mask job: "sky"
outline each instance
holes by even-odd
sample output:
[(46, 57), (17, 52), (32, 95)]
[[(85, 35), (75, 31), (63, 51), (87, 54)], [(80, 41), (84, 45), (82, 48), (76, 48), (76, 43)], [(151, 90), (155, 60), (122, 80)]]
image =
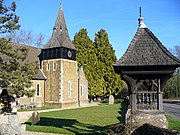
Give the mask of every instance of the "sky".
[[(66, 22), (71, 40), (73, 40), (74, 36), (80, 29), (85, 28), (87, 29), (89, 37), (94, 41), (94, 36), (101, 28), (105, 29), (109, 36), (110, 42), (114, 48), (117, 59), (119, 59), (125, 52), (136, 32), (138, 28), (139, 8), (141, 4), (142, 10), (142, 16), (146, 25), (157, 37), (167, 49), (172, 48), (176, 45), (180, 45), (180, 0), (13, 0), (16, 2), (17, 6), (16, 14), (21, 17), (19, 22), (23, 30), (32, 30), (34, 34), (44, 33), (46, 39), (45, 44), (50, 37), (52, 33), (52, 29), (55, 23), (58, 13), (60, 6), (60, 2), (62, 2), (63, 10)], [(4, 0), (4, 4), (8, 4), (12, 2), (12, 0)]]

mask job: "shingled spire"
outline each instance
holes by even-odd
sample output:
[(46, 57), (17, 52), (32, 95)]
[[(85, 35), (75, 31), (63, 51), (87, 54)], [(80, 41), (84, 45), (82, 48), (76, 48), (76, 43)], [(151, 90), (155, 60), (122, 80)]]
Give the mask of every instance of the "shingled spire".
[(41, 55), (40, 53), (39, 57), (41, 61), (43, 60), (56, 59), (61, 59), (76, 60), (76, 50), (70, 39), (68, 32), (68, 31), (65, 20), (62, 7), (62, 4), (60, 4), (60, 8), (59, 11), (55, 24), (53, 28), (53, 32), (51, 37), (47, 44), (45, 46), (41, 51)]
[(62, 47), (71, 49), (75, 50), (75, 48), (71, 41), (69, 36), (68, 31), (65, 20), (63, 11), (62, 6), (62, 4), (60, 4), (60, 8), (59, 11), (55, 24), (55, 26), (54, 26), (52, 35), (50, 39), (46, 45), (45, 48), (51, 48)]

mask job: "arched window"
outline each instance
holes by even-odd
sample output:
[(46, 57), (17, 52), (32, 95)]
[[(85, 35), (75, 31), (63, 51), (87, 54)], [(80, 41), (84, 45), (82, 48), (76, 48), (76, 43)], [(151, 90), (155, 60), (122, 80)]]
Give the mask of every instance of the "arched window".
[(83, 85), (81, 85), (80, 88), (80, 95), (83, 96)]
[(36, 95), (39, 96), (40, 96), (40, 84), (37, 84), (36, 87)]
[(50, 63), (48, 61), (47, 66), (47, 71), (51, 70), (50, 69)]
[(68, 81), (68, 96), (70, 99), (71, 95), (71, 91), (72, 87), (71, 89), (72, 85), (71, 87), (71, 81)]
[(56, 71), (56, 62), (53, 61), (53, 71)]

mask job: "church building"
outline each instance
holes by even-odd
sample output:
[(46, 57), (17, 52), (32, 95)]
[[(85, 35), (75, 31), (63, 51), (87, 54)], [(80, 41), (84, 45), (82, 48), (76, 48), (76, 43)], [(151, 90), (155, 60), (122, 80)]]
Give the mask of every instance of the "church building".
[(37, 74), (32, 81), (33, 83), (32, 89), (35, 90), (35, 96), (30, 98), (26, 97), (19, 98), (19, 102), (20, 106), (25, 106), (32, 103), (36, 103), (36, 105), (40, 107), (45, 105), (46, 106), (50, 106), (64, 108), (72, 108), (88, 104), (88, 82), (86, 78), (82, 67), (78, 67), (76, 59), (76, 50), (70, 39), (63, 12), (62, 5), (60, 5), (60, 9), (53, 30), (52, 34), (50, 39), (43, 49), (25, 46), (29, 49), (28, 59), (32, 62), (38, 61), (39, 65), (39, 69)]

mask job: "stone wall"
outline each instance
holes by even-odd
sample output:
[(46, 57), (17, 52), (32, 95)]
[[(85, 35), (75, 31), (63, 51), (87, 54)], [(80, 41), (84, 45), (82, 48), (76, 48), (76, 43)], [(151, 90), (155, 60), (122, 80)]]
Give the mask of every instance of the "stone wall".
[(88, 93), (88, 82), (85, 75), (82, 66), (81, 68), (79, 68), (78, 72), (79, 76), (79, 80), (78, 84), (79, 82), (78, 88), (79, 86), (79, 100), (80, 104), (78, 105), (83, 106), (85, 106), (89, 104)]
[(136, 129), (132, 134), (133, 135), (180, 135), (180, 132), (174, 131), (169, 130), (164, 128), (160, 128), (149, 124), (143, 124), (143, 125)]
[[(33, 84), (31, 88), (29, 89), (31, 90), (35, 90), (34, 96), (33, 97), (29, 97), (29, 98), (26, 96), (19, 98), (18, 101), (19, 106), (21, 105), (25, 105), (31, 103), (36, 103), (37, 108), (38, 107), (40, 107), (44, 106), (44, 85), (45, 81), (43, 80), (32, 80)], [(38, 96), (37, 93), (37, 85), (39, 85), (39, 92), (40, 92)]]
[[(44, 60), (42, 63), (43, 67), (43, 71), (47, 78), (46, 82), (45, 95), (45, 99), (46, 105), (54, 106), (55, 107), (68, 108), (68, 105), (71, 109), (73, 105), (73, 107), (77, 107), (78, 97), (78, 78), (77, 67), (77, 63), (76, 61), (61, 59), (56, 59), (52, 60)], [(55, 64), (56, 66), (53, 65)]]
[[(42, 66), (43, 72), (47, 78), (46, 82), (45, 93), (45, 101), (50, 101), (59, 102), (59, 95), (60, 97), (59, 93), (60, 85), (61, 65), (61, 61), (57, 59), (58, 60), (45, 60), (42, 62)], [(56, 65), (55, 67), (53, 66)]]
[[(63, 74), (64, 72), (63, 77), (63, 98), (62, 103), (69, 102), (77, 102), (78, 100), (78, 76), (77, 69), (78, 71), (77, 63), (76, 61), (64, 60), (62, 61), (63, 67)], [(71, 93), (69, 97), (69, 89), (68, 91), (69, 87), (69, 82), (71, 82)]]
[(133, 129), (132, 130), (132, 131), (136, 129), (146, 123), (160, 128), (168, 128), (168, 123), (166, 118), (163, 112), (155, 111), (142, 111), (144, 112), (140, 112), (132, 113), (131, 115), (126, 123), (127, 126), (131, 126), (129, 128)]

